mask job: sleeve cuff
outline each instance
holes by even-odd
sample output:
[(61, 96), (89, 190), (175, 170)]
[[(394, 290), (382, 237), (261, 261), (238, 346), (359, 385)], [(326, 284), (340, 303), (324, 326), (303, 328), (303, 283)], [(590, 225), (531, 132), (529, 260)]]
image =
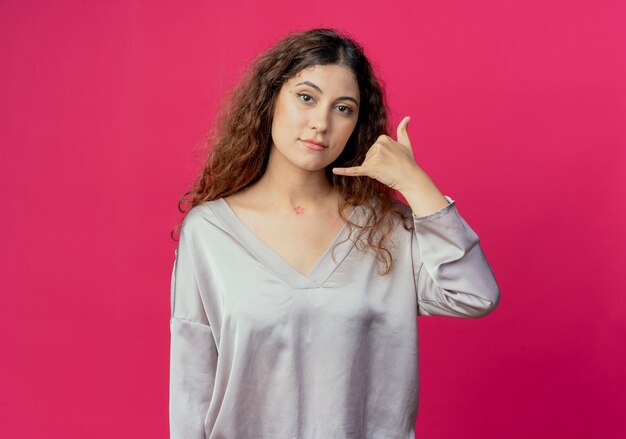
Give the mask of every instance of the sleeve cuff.
[(448, 202), (448, 205), (428, 215), (422, 216), (420, 217), (416, 216), (414, 212), (412, 214), (414, 221), (419, 222), (432, 219), (435, 219), (451, 210), (454, 205), (456, 204), (456, 200), (453, 199), (447, 195), (444, 196)]

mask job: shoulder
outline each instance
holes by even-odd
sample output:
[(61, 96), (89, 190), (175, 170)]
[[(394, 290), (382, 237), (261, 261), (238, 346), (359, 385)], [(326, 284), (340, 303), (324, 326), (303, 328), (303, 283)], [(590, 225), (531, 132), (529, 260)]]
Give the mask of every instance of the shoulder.
[(215, 228), (222, 229), (225, 227), (216, 213), (215, 207), (220, 201), (220, 199), (211, 200), (203, 202), (191, 208), (186, 214), (182, 222), (181, 228), (181, 232), (188, 236), (193, 235), (200, 234), (204, 235), (208, 231)]
[(412, 213), (412, 210), (410, 206), (399, 200), (394, 199), (392, 203), (392, 211), (396, 212), (405, 218), (410, 217)]
[(413, 212), (409, 205), (397, 199), (393, 199), (391, 209), (392, 213), (394, 217), (397, 222), (404, 222), (411, 221)]
[[(385, 217), (386, 217), (385, 221), (395, 230), (411, 230), (413, 227), (412, 214), (413, 212), (410, 206), (396, 198), (391, 198), (391, 205), (387, 205)], [(380, 201), (372, 201), (372, 203), (362, 207), (369, 213), (365, 215), (369, 218), (365, 221), (371, 224), (373, 212), (381, 212)]]

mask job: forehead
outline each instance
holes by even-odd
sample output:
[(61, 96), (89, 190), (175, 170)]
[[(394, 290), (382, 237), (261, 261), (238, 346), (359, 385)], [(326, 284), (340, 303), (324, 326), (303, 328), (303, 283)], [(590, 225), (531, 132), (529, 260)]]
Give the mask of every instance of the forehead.
[(359, 90), (355, 75), (350, 68), (342, 65), (316, 65), (304, 69), (288, 80), (286, 84), (293, 86), (305, 81), (311, 82), (321, 88), (323, 93), (336, 94), (349, 92), (358, 96)]

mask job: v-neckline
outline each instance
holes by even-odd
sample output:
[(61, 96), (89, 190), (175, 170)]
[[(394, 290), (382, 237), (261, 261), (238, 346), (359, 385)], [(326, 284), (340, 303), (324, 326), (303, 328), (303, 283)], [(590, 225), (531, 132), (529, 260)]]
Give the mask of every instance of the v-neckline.
[[(231, 232), (235, 238), (267, 268), (284, 282), (294, 289), (309, 289), (320, 288), (342, 262), (354, 246), (354, 233), (344, 242), (340, 242), (347, 238), (349, 233), (349, 224), (345, 223), (321, 256), (308, 273), (304, 274), (297, 270), (284, 258), (255, 234), (237, 215), (223, 197), (215, 200), (210, 205), (211, 209)], [(356, 206), (350, 215), (349, 220), (358, 224), (364, 212), (363, 206)], [(335, 260), (333, 260), (333, 248), (337, 245), (334, 252)]]

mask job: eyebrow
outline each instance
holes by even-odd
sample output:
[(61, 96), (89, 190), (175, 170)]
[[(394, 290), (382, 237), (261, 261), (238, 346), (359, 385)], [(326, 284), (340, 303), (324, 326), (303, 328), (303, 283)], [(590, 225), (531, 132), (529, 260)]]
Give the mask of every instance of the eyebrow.
[[(301, 85), (308, 85), (315, 89), (321, 94), (323, 94), (322, 90), (315, 84), (309, 81), (304, 81), (297, 84), (296, 85), (296, 86)], [(359, 104), (356, 99), (350, 96), (342, 96), (336, 99), (339, 100), (348, 100), (352, 101), (358, 106), (360, 105)]]

